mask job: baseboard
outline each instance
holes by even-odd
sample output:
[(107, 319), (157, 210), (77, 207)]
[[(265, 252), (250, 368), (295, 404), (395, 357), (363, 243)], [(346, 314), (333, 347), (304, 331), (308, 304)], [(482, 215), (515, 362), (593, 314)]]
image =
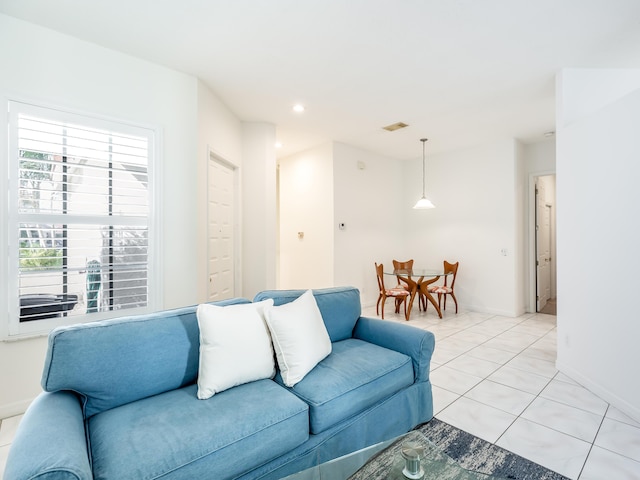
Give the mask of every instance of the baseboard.
[[(461, 313), (468, 312), (482, 313), (492, 315), (497, 315), (511, 318), (515, 318), (520, 316), (526, 313), (523, 308), (520, 312), (509, 311), (497, 309), (488, 308), (485, 306), (480, 307), (478, 306), (470, 305), (459, 302), (458, 306)], [(374, 302), (365, 302), (361, 305), (363, 310), (375, 307), (376, 303)], [(417, 298), (414, 302), (414, 308), (416, 308), (416, 304)]]
[(602, 399), (616, 408), (636, 422), (640, 422), (640, 409), (614, 394), (609, 391), (598, 383), (593, 381), (571, 367), (566, 365), (557, 360), (556, 367), (558, 370), (572, 379)]
[(0, 419), (4, 419), (23, 414), (34, 399), (34, 398), (8, 404), (0, 405)]
[(502, 316), (511, 318), (515, 318), (520, 316), (525, 313), (524, 308), (521, 312), (502, 310), (500, 309), (488, 308), (485, 306), (482, 307), (460, 303), (459, 304), (459, 310), (463, 312), (468, 311), (479, 313)]

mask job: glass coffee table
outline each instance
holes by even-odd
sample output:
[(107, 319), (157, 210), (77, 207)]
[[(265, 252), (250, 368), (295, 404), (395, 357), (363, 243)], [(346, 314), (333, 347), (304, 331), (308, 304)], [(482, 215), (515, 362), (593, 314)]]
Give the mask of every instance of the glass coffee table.
[[(286, 480), (408, 480), (436, 480), (505, 480), (499, 477), (467, 470), (427, 439), (425, 435), (417, 431), (412, 431), (401, 436), (363, 449), (318, 465), (298, 473), (285, 477)], [(420, 456), (419, 465), (416, 469), (415, 454)]]

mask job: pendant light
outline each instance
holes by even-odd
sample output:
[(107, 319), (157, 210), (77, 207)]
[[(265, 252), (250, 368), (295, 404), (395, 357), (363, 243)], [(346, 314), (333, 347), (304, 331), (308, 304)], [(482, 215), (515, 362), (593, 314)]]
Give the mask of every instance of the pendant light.
[(423, 185), (422, 196), (413, 207), (415, 209), (428, 209), (435, 208), (434, 204), (426, 198), (425, 191), (425, 166), (426, 162), (425, 157), (425, 143), (429, 139), (425, 138), (420, 139), (423, 145), (423, 170), (422, 181)]

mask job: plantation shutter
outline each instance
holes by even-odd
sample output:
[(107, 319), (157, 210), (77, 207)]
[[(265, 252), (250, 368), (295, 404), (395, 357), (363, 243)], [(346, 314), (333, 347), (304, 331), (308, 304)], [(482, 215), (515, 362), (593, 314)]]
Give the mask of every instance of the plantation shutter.
[(104, 312), (147, 307), (149, 303), (150, 227), (150, 180), (149, 169), (154, 133), (144, 129), (131, 133), (132, 128), (113, 122), (108, 122), (36, 108), (17, 108), (18, 112), (12, 115), (16, 147), (11, 149), (17, 188), (13, 190), (15, 214), (14, 232), (17, 243), (17, 292), (19, 301), (18, 323), (55, 318), (81, 316), (104, 316)]

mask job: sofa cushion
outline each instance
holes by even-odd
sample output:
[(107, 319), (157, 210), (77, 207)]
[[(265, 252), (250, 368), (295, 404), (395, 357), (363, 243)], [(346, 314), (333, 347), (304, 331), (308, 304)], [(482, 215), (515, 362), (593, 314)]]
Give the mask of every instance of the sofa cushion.
[(232, 388), (203, 401), (197, 399), (195, 385), (138, 401), (93, 416), (88, 423), (88, 430), (94, 475), (95, 479), (115, 479), (134, 478), (139, 479), (168, 478), (234, 478), (296, 447), (308, 439), (308, 408), (306, 404), (271, 380), (261, 380)]
[[(332, 345), (320, 312), (311, 290), (309, 290), (294, 301), (278, 306), (266, 306), (264, 310), (266, 321), (269, 327), (282, 379), (285, 385), (290, 387), (296, 384), (324, 358), (331, 352)], [(268, 299), (260, 303), (274, 300)]]
[[(309, 404), (310, 430), (312, 434), (318, 434), (347, 418), (363, 411), (404, 388), (413, 384), (414, 376), (412, 361), (409, 356), (358, 339), (347, 339), (333, 344), (332, 353), (323, 360), (301, 381), (289, 390)], [(278, 374), (274, 379), (282, 384), (282, 377)]]
[[(333, 288), (314, 289), (313, 293), (332, 343), (352, 337), (352, 333), (356, 323), (361, 314), (361, 308), (360, 293), (358, 289), (353, 287), (331, 287)], [(267, 290), (257, 294), (253, 302), (264, 300), (272, 297), (275, 305), (281, 305), (293, 301), (302, 295), (307, 290)]]
[(270, 335), (263, 314), (264, 308), (273, 305), (273, 300), (269, 299), (262, 302), (248, 304), (221, 306), (206, 304), (199, 305), (197, 309), (198, 324), (200, 329), (200, 357), (198, 379), (198, 398), (207, 399), (215, 394), (234, 386), (262, 379), (271, 378), (275, 375), (274, 354)]
[[(85, 419), (96, 413), (147, 397), (179, 388), (194, 383), (197, 377), (199, 356), (199, 332), (196, 315), (196, 306), (57, 328), (50, 333), (42, 378), (42, 387), (46, 391), (72, 390), (84, 398)], [(246, 299), (237, 298), (215, 303), (218, 305), (249, 303)]]

